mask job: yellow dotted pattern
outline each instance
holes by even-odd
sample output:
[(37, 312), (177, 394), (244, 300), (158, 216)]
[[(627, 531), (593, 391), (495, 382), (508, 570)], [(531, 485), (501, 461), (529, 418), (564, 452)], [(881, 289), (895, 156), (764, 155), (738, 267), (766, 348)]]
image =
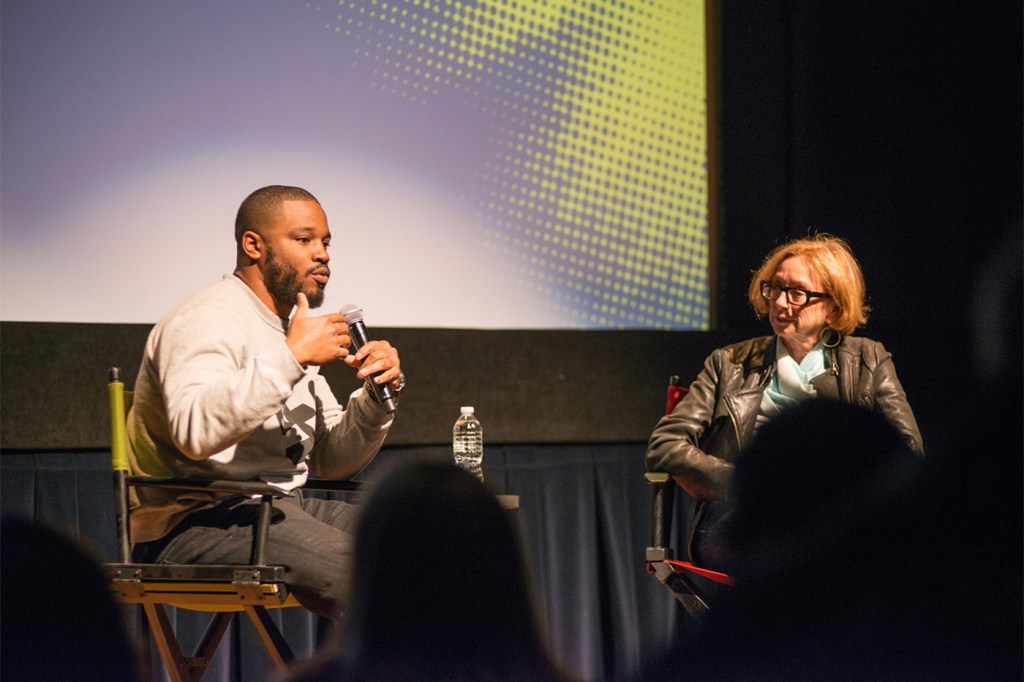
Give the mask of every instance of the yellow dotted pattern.
[[(553, 302), (574, 326), (610, 328), (708, 329), (709, 324), (705, 93), (704, 0), (338, 0), (327, 28), (345, 36), (358, 58), (373, 64), (377, 87), (418, 103), (453, 96), (492, 119), (498, 154), (478, 175), (467, 196), (477, 207), (479, 220), (491, 246), (518, 266), (518, 285)], [(320, 12), (328, 3), (308, 3)]]

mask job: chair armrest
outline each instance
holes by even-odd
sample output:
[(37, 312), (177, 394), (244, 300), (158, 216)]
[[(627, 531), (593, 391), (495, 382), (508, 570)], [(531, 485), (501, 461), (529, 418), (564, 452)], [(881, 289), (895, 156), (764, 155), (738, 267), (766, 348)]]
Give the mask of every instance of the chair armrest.
[(669, 530), (674, 488), (670, 476), (667, 472), (647, 471), (644, 478), (652, 485), (651, 544), (646, 551), (646, 561), (661, 561), (673, 558), (673, 552), (669, 542)]
[[(268, 532), (272, 512), (273, 498), (294, 497), (294, 493), (282, 490), (262, 482), (221, 480), (181, 477), (156, 477), (132, 475), (123, 477), (124, 483), (130, 486), (185, 490), (238, 495), (260, 496), (259, 515), (253, 534), (253, 541), (249, 564), (263, 565)], [(128, 552), (121, 550), (122, 563), (127, 563)]]
[(146, 487), (150, 487), (234, 494), (253, 495), (267, 495), (280, 498), (295, 496), (292, 492), (283, 491), (278, 488), (262, 482), (221, 480), (177, 477), (156, 477), (135, 475), (125, 476), (127, 485)]

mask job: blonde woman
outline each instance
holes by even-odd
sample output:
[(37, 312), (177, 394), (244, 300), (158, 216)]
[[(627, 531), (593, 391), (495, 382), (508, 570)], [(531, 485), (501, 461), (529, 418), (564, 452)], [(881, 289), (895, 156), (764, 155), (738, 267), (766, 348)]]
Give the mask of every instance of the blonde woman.
[(706, 359), (703, 369), (674, 411), (661, 419), (652, 434), (646, 456), (647, 469), (667, 472), (694, 500), (687, 528), (690, 559), (701, 566), (729, 571), (731, 563), (723, 526), (730, 507), (728, 497), (734, 462), (760, 426), (788, 407), (817, 396), (858, 405), (883, 414), (898, 430), (912, 450), (922, 453), (922, 442), (915, 418), (896, 374), (891, 354), (878, 342), (850, 334), (868, 321), (864, 279), (859, 265), (846, 241), (831, 235), (821, 234), (788, 242), (773, 250), (754, 274), (747, 295), (759, 319), (766, 317), (774, 333), (717, 349)]

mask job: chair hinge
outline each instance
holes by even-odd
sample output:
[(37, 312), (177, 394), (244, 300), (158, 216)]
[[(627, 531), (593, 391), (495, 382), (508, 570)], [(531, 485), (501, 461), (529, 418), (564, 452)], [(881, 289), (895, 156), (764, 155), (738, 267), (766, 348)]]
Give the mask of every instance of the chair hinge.
[(142, 570), (138, 569), (114, 569), (111, 573), (111, 583), (113, 588), (117, 595), (123, 599), (142, 599), (146, 594), (141, 581)]
[(260, 582), (260, 574), (259, 570), (240, 569), (235, 571), (234, 570), (232, 582), (240, 598), (244, 601), (248, 601), (258, 603), (263, 600), (263, 595)]

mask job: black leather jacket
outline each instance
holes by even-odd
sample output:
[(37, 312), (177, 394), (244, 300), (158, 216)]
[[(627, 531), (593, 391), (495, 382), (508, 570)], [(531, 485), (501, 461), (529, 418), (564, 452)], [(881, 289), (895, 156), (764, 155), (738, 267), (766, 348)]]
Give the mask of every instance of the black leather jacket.
[[(727, 499), (734, 462), (741, 451), (752, 439), (763, 391), (775, 371), (776, 336), (768, 336), (748, 340), (715, 350), (706, 360), (702, 371), (674, 410), (659, 421), (651, 437), (646, 455), (647, 470), (668, 472), (697, 502), (689, 531), (700, 516), (702, 503)], [(924, 450), (915, 418), (896, 374), (891, 355), (881, 343), (860, 337), (844, 337), (837, 347), (826, 350), (826, 372), (813, 380), (819, 396), (861, 405), (882, 413), (901, 432), (910, 448), (920, 453)]]

